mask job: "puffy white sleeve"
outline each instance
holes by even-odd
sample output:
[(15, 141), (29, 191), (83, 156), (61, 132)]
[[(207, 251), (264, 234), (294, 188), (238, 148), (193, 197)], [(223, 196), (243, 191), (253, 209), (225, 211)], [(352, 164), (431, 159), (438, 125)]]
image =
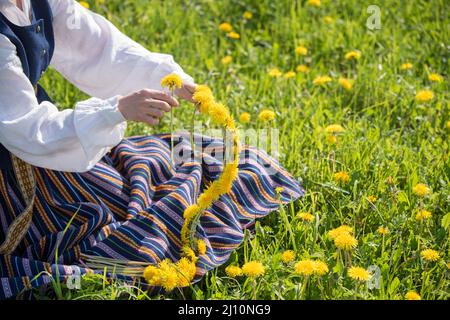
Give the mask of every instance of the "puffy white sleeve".
[(58, 111), (57, 107), (49, 102), (38, 103), (32, 84), (23, 72), (21, 63), (14, 46), (7, 37), (0, 34), (0, 142), (14, 155), (35, 166), (61, 171), (76, 172), (82, 172), (90, 170), (110, 149), (118, 144), (123, 138), (126, 127), (126, 122), (117, 107), (117, 97), (106, 99), (93, 98), (89, 100), (77, 103), (74, 110)]
[(176, 63), (171, 55), (151, 52), (122, 33), (105, 18), (88, 10), (75, 1), (71, 0), (49, 0), (54, 16), (55, 41), (56, 45), (52, 65), (67, 79), (87, 94), (104, 99), (116, 95), (125, 95), (144, 88), (161, 90), (160, 81), (167, 74), (176, 73), (187, 83), (193, 83), (193, 79)]

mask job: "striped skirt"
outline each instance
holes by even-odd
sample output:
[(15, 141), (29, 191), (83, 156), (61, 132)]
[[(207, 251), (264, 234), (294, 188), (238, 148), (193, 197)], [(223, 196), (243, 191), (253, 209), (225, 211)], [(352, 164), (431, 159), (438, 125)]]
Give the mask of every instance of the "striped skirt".
[[(38, 168), (33, 168), (37, 184), (31, 226), (13, 253), (0, 255), (0, 299), (9, 298), (48, 282), (57, 275), (63, 279), (75, 273), (91, 272), (84, 267), (80, 254), (124, 260), (140, 261), (154, 264), (166, 258), (178, 261), (181, 243), (180, 238), (184, 209), (195, 202), (198, 196), (210, 182), (218, 178), (223, 169), (222, 162), (206, 149), (210, 148), (223, 149), (222, 140), (203, 137), (200, 148), (203, 152), (200, 161), (187, 161), (175, 167), (171, 163), (170, 146), (171, 135), (133, 137), (124, 140), (107, 155), (91, 171), (84, 173), (67, 173)], [(263, 152), (251, 147), (244, 147), (241, 152), (239, 175), (230, 193), (220, 197), (202, 216), (197, 230), (199, 238), (204, 238), (207, 245), (207, 253), (201, 256), (198, 265), (196, 280), (200, 279), (207, 271), (226, 262), (232, 252), (243, 240), (245, 228), (251, 225), (256, 218), (260, 218), (277, 209), (281, 202), (286, 203), (301, 196), (304, 191), (296, 180), (275, 161)], [(0, 171), (0, 243), (4, 242), (9, 226), (24, 209), (25, 204), (13, 171)], [(191, 147), (188, 136), (178, 136), (177, 147), (190, 151)], [(281, 195), (276, 193), (276, 187), (282, 187)]]

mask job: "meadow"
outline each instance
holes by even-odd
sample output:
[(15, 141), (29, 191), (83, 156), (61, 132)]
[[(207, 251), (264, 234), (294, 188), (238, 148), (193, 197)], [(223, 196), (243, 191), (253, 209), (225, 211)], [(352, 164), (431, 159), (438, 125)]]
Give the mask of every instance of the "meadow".
[[(224, 1), (202, 0), (179, 1), (109, 0), (89, 0), (90, 9), (105, 16), (129, 36), (153, 51), (172, 54), (177, 62), (199, 83), (209, 84), (218, 99), (226, 104), (243, 129), (265, 126), (257, 117), (262, 110), (273, 110), (277, 117), (269, 124), (280, 131), (280, 163), (298, 179), (306, 190), (304, 197), (257, 222), (254, 233), (247, 232), (246, 239), (225, 265), (208, 273), (199, 283), (164, 295), (154, 295), (116, 281), (108, 282), (100, 277), (90, 276), (83, 277), (81, 290), (62, 289), (61, 297), (68, 299), (450, 299), (450, 115), (448, 90), (450, 46), (450, 9), (447, 0), (417, 1), (365, 1), (236, 0)], [(51, 70), (42, 82), (63, 109), (87, 97)], [(130, 123), (127, 135), (135, 135), (169, 132), (168, 118), (156, 127)], [(261, 262), (265, 272), (257, 277), (249, 277), (227, 267), (243, 265), (251, 261)], [(182, 129), (189, 121), (192, 108), (185, 102), (175, 113), (175, 126)], [(371, 4), (377, 4), (380, 14), (378, 21), (376, 11), (366, 12)], [(317, 271), (317, 260), (327, 265), (323, 272)]]

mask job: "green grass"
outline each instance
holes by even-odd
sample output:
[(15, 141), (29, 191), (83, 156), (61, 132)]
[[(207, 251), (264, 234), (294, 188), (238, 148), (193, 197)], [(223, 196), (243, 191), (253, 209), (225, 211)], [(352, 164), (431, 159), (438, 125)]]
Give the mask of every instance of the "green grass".
[[(252, 113), (253, 120), (242, 128), (257, 128), (257, 114), (266, 107), (277, 112), (274, 126), (280, 130), (281, 162), (308, 190), (303, 198), (258, 222), (255, 235), (247, 234), (245, 241), (228, 262), (241, 265), (246, 261), (259, 260), (267, 267), (267, 273), (256, 282), (256, 299), (402, 299), (409, 290), (417, 291), (424, 299), (450, 299), (450, 268), (449, 225), (450, 201), (449, 102), (448, 87), (450, 46), (450, 19), (445, 0), (423, 1), (377, 1), (381, 11), (381, 29), (371, 31), (366, 28), (366, 9), (373, 1), (323, 1), (320, 8), (308, 6), (306, 1), (270, 0), (215, 1), (211, 0), (177, 1), (109, 0), (104, 4), (90, 0), (91, 9), (106, 16), (125, 33), (151, 50), (173, 54), (177, 62), (200, 83), (210, 84), (218, 99), (228, 105), (236, 117), (244, 111)], [(174, 291), (164, 297), (182, 299), (249, 299), (255, 297), (255, 283), (244, 277), (233, 279), (226, 277), (224, 266), (208, 273), (202, 281), (189, 288)], [(353, 265), (364, 267), (375, 265), (381, 269), (381, 287), (375, 290), (357, 284), (347, 276), (347, 267), (337, 261), (336, 249), (326, 232), (342, 224), (353, 225), (358, 244), (351, 257)], [(65, 298), (120, 299), (160, 298), (115, 282), (107, 284), (102, 277), (84, 277), (81, 291), (64, 290)], [(310, 279), (306, 291), (301, 289), (305, 279), (292, 273), (294, 266), (282, 264), (280, 255), (286, 249), (295, 249), (298, 260), (311, 257), (325, 261), (331, 269), (328, 276)], [(46, 77), (44, 87), (51, 88), (52, 97), (63, 107), (70, 107), (86, 96), (51, 71)], [(311, 67), (310, 72), (291, 79), (269, 77), (268, 70), (275, 67), (286, 73), (303, 63)], [(335, 122), (347, 129), (339, 138), (338, 146), (327, 145), (324, 127)], [(160, 126), (152, 128), (139, 124), (130, 124), (128, 135), (167, 132), (169, 125), (168, 117)], [(241, 35), (241, 40), (228, 39), (217, 27), (223, 21), (229, 21)], [(191, 107), (186, 103), (176, 111), (176, 127), (187, 127)], [(431, 88), (435, 99), (423, 105), (414, 101), (416, 91)], [(433, 190), (427, 198), (419, 199), (411, 190), (419, 182), (425, 183)], [(436, 249), (442, 258), (436, 262), (425, 262), (419, 255), (424, 248)], [(352, 178), (348, 184), (338, 186), (333, 180), (333, 173), (346, 170)], [(334, 81), (325, 87), (314, 86), (312, 81), (318, 75), (330, 75)], [(345, 91), (336, 82), (341, 75), (354, 80), (353, 90)], [(313, 224), (302, 223), (295, 215), (304, 211), (317, 215)], [(434, 214), (425, 222), (416, 221), (415, 216), (420, 206)], [(358, 61), (348, 62), (344, 57), (349, 50), (358, 50), (363, 54)], [(432, 83), (427, 78), (432, 71), (445, 77), (442, 83)], [(303, 44), (309, 51), (306, 57), (298, 57), (293, 50)], [(376, 231), (379, 226), (387, 226), (391, 232), (383, 239)], [(234, 61), (225, 67), (220, 62), (225, 55), (231, 55)], [(413, 63), (413, 70), (400, 70), (400, 65), (406, 62)], [(251, 11), (254, 18), (247, 22), (242, 18), (244, 11)], [(366, 199), (370, 194), (378, 198), (373, 205)], [(331, 16), (334, 21), (328, 24), (323, 21), (323, 16)], [(388, 177), (394, 178), (394, 185), (386, 184)]]

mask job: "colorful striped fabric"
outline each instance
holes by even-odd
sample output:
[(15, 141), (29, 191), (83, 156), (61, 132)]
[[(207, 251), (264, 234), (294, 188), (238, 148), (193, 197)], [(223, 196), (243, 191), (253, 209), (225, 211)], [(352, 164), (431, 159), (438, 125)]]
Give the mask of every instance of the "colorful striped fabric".
[[(208, 183), (218, 177), (222, 170), (222, 162), (206, 152), (202, 161), (187, 161), (174, 168), (170, 159), (170, 135), (132, 137), (125, 140), (87, 173), (67, 173), (35, 168), (37, 183), (36, 200), (31, 227), (17, 249), (10, 255), (0, 255), (0, 299), (13, 297), (26, 290), (47, 283), (58, 274), (64, 279), (75, 272), (81, 274), (91, 271), (82, 267), (79, 253), (123, 260), (143, 261), (153, 264), (167, 258), (178, 261), (180, 248), (180, 230), (183, 223), (183, 210), (193, 202)], [(243, 240), (245, 228), (252, 224), (255, 218), (260, 218), (277, 209), (281, 202), (286, 203), (301, 196), (304, 189), (279, 164), (265, 153), (250, 147), (244, 147), (240, 157), (246, 159), (239, 166), (239, 177), (233, 186), (232, 192), (224, 196), (205, 212), (197, 229), (198, 237), (204, 239), (207, 245), (207, 254), (200, 257), (196, 280), (200, 279), (207, 271), (226, 262), (232, 252)], [(0, 172), (0, 244), (4, 239), (8, 226), (23, 209), (23, 202), (13, 172), (4, 170)], [(203, 137), (200, 148), (205, 152), (209, 147), (220, 151), (224, 147), (221, 140)], [(191, 148), (188, 135), (182, 135), (177, 138), (182, 150), (190, 154)], [(65, 234), (64, 229), (76, 212), (75, 217)], [(277, 195), (275, 190), (278, 186), (283, 188), (281, 195)]]

